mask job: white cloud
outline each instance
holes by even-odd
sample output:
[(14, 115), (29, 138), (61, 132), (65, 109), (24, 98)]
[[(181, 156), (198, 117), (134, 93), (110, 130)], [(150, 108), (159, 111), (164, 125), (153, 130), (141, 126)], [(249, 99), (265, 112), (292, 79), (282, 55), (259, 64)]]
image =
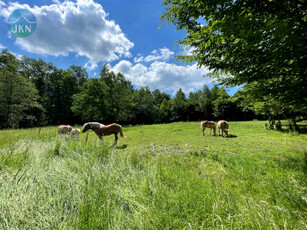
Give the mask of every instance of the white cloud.
[[(0, 49), (5, 49), (6, 47), (0, 43)], [(1, 2), (0, 1), (0, 3), (1, 3)]]
[(145, 57), (139, 54), (138, 55), (135, 59), (134, 57), (134, 62), (141, 62), (146, 61), (144, 62), (161, 61), (166, 61), (170, 59), (174, 54), (175, 53), (167, 48), (160, 48), (159, 51), (155, 50), (153, 50), (151, 54)]
[(129, 41), (118, 25), (112, 20), (107, 19), (107, 14), (101, 5), (91, 0), (77, 0), (76, 2), (68, 1), (60, 2), (54, 0), (55, 4), (40, 7), (36, 6), (32, 8), (26, 4), (20, 4), (17, 2), (6, 4), (0, 1), (0, 15), (7, 19), (11, 12), (18, 8), (24, 8), (29, 10), (36, 16), (37, 22), (37, 27), (35, 32), (30, 36), (26, 38), (17, 38), (16, 43), (25, 50), (32, 53), (52, 55), (56, 56), (61, 55), (67, 56), (71, 53), (75, 53), (78, 55), (87, 57), (89, 60), (86, 66), (93, 69), (97, 67), (97, 63), (101, 61), (113, 61), (123, 57), (131, 57), (130, 49), (135, 45)]
[(97, 68), (98, 64), (95, 62), (87, 62), (84, 66), (84, 68), (91, 70), (93, 70)]
[(138, 54), (137, 57), (134, 58), (134, 62), (143, 62), (144, 61), (144, 57), (142, 55)]
[(151, 90), (158, 89), (162, 91), (171, 91), (176, 92), (180, 87), (186, 93), (199, 89), (205, 84), (212, 83), (212, 79), (203, 76), (209, 73), (209, 70), (204, 68), (198, 69), (196, 64), (192, 65), (182, 66), (171, 64), (164, 62), (156, 61), (150, 64), (148, 67), (140, 63), (134, 65), (130, 62), (126, 60), (122, 60), (110, 69), (116, 73), (121, 72), (129, 80), (135, 85), (140, 86), (149, 86)]

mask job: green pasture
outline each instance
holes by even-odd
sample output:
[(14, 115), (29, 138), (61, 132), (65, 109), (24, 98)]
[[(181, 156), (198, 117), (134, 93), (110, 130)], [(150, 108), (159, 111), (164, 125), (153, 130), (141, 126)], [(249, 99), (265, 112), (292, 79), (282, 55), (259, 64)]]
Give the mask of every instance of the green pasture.
[(112, 146), (115, 137), (107, 135), (102, 143), (92, 131), (88, 131), (88, 139), (86, 143), (87, 133), (80, 134), (80, 141), (58, 137), (56, 127), (42, 127), (39, 133), (39, 128), (0, 131), (0, 229), (181, 229), (307, 229), (307, 135), (282, 131), (266, 130), (262, 121), (251, 122), (230, 122), (230, 137), (209, 136), (209, 129), (206, 130), (206, 136), (202, 136), (200, 122), (184, 122), (168, 124), (123, 127), (125, 138), (120, 138), (116, 148)]

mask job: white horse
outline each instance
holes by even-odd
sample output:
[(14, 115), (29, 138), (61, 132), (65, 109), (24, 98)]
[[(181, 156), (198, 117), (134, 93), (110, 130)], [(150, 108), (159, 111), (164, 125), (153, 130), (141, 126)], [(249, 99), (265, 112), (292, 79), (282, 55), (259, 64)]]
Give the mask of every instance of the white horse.
[(70, 137), (72, 140), (75, 136), (78, 141), (79, 139), (79, 137), (80, 129), (72, 129), (72, 131), (70, 133)]

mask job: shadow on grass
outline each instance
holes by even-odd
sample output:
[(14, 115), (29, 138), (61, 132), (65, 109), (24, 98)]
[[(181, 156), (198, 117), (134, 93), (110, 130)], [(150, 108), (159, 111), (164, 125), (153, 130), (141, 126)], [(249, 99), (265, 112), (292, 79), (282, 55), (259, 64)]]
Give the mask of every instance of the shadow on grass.
[[(236, 138), (238, 137), (235, 135), (229, 134), (228, 137), (227, 136), (223, 136), (223, 138)], [(220, 137), (222, 137), (221, 135)], [(218, 137), (219, 137), (219, 136), (218, 135)]]
[[(298, 133), (301, 134), (307, 134), (307, 123), (299, 123), (298, 125), (297, 123), (298, 129)], [(290, 130), (290, 125), (287, 123), (282, 123), (282, 129), (277, 131), (285, 133), (294, 132)]]
[(115, 149), (123, 149), (127, 148), (127, 145), (125, 144), (121, 146), (115, 146)]
[(289, 169), (295, 171), (303, 171), (304, 174), (307, 174), (307, 151), (306, 153), (305, 151), (304, 156), (303, 158), (285, 157), (287, 158), (283, 160), (277, 159), (273, 160), (281, 166), (279, 167), (282, 167), (286, 169)]

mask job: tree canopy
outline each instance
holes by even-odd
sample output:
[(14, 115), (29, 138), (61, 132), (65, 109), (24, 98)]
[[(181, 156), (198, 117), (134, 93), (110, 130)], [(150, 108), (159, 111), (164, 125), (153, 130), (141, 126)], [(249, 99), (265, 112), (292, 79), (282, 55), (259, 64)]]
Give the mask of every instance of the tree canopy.
[(32, 83), (23, 75), (18, 71), (20, 62), (10, 53), (6, 50), (2, 50), (0, 57), (0, 128), (9, 127), (16, 128), (23, 124), (24, 125), (32, 125), (37, 123), (37, 119), (35, 115), (42, 112), (42, 108), (38, 101), (38, 93), (33, 83)]
[(235, 1), (229, 0), (208, 0), (204, 1), (196, 0), (163, 0), (166, 10), (160, 20), (175, 24), (177, 30), (186, 30), (186, 37), (178, 42), (182, 45), (193, 48), (193, 51), (177, 57), (187, 63), (196, 61), (199, 67), (205, 66), (210, 68), (218, 79), (223, 83), (231, 85), (238, 85), (257, 82), (258, 87), (262, 93), (261, 98), (269, 93), (271, 98), (286, 107), (291, 107), (295, 110), (307, 111), (306, 69), (307, 39), (306, 29), (307, 15), (305, 0), (270, 0), (266, 1), (242, 0)]

